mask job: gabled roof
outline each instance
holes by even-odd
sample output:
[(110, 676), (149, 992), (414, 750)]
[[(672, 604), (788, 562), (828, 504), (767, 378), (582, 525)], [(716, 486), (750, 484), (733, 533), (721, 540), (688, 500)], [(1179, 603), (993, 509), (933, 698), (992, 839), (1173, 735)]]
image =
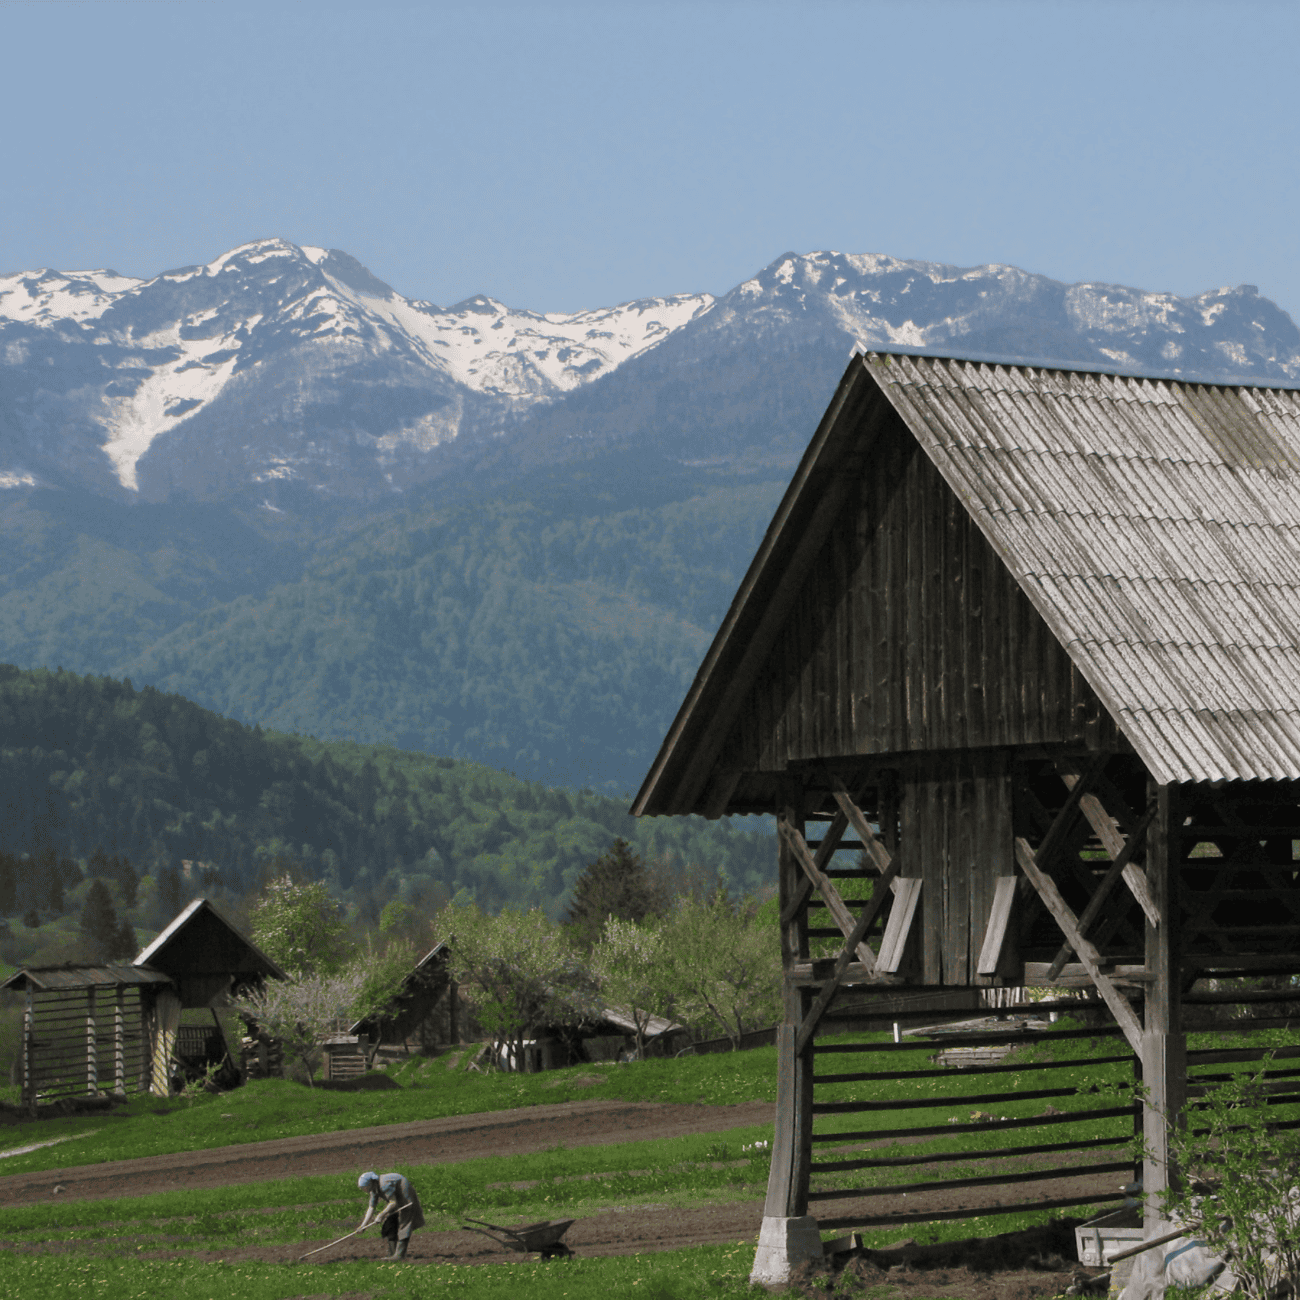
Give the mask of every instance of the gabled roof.
[[(436, 968), (444, 966), (449, 956), (449, 950), (445, 941), (441, 941), (416, 963), (404, 977), (388, 1008), (365, 1016), (350, 1026), (349, 1035), (377, 1032), (382, 1021), (391, 1021), (396, 1029), (403, 1028), (398, 1023), (403, 1017), (403, 1013), (411, 1008), (410, 1004), (417, 998), (424, 980), (434, 975)], [(413, 1024), (406, 1027), (407, 1031), (414, 1028)]]
[(135, 965), (151, 965), (174, 977), (225, 973), (269, 976), (286, 980), (288, 975), (209, 900), (200, 897), (187, 905), (135, 959)]
[(79, 965), (70, 963), (59, 966), (24, 968), (16, 972), (0, 985), (0, 989), (20, 991), (30, 988), (39, 992), (58, 990), (82, 990), (101, 987), (170, 985), (172, 981), (168, 975), (144, 966), (121, 963), (107, 963), (100, 965)]
[(899, 355), (867, 354), (853, 358), (634, 804), (633, 812), (725, 811), (726, 795), (708, 799), (715, 757), (767, 650), (854, 479), (871, 470), (862, 460), (861, 430), (887, 404), (926, 453), (1157, 781), (1300, 778), (1300, 394), (1293, 390), (1199, 385), (1165, 380)]

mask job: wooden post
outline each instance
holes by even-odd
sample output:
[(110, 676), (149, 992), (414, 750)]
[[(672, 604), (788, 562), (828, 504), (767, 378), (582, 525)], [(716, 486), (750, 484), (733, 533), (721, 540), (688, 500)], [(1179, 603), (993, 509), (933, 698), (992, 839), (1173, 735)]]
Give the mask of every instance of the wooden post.
[(459, 990), (458, 983), (454, 980), (450, 980), (448, 985), (449, 1007), (449, 1023), (448, 1027), (450, 1043), (453, 1047), (459, 1044), (458, 1006)]
[[(772, 1165), (767, 1181), (767, 1200), (763, 1207), (763, 1218), (797, 1218), (806, 1214), (809, 1189), (809, 1167), (813, 1158), (813, 1043), (809, 1041), (802, 1053), (796, 1051), (801, 1025), (809, 1007), (809, 993), (790, 982), (789, 965), (810, 954), (805, 906), (781, 928), (781, 965), (783, 969), (783, 1016), (776, 1032), (776, 1130), (772, 1148)], [(801, 869), (785, 837), (777, 837), (777, 876), (783, 910), (801, 883)], [(795, 805), (788, 805), (781, 815), (797, 831), (803, 834), (803, 815)]]
[(1186, 1038), (1182, 1028), (1180, 973), (1180, 897), (1183, 818), (1178, 786), (1166, 785), (1152, 791), (1160, 806), (1147, 834), (1147, 884), (1162, 924), (1146, 923), (1145, 965), (1150, 977), (1146, 995), (1141, 1075), (1149, 1093), (1144, 1112), (1144, 1138), (1146, 1153), (1143, 1165), (1144, 1225), (1149, 1234), (1167, 1223), (1160, 1196), (1166, 1189), (1178, 1186), (1178, 1172), (1171, 1157), (1168, 1125), (1180, 1123), (1186, 1098)]
[(35, 1007), (34, 991), (29, 979), (27, 984), (24, 1017), (23, 1054), (23, 1099), (34, 1111), (36, 1104), (33, 1064)]
[(95, 1005), (95, 990), (93, 986), (87, 989), (86, 1044), (87, 1080), (87, 1092), (93, 1096), (98, 1095), (97, 1039)]
[(126, 1091), (125, 1082), (124, 1019), (124, 985), (118, 984), (115, 989), (114, 1012), (114, 1091), (116, 1095), (124, 1096)]
[(153, 994), (147, 994), (142, 988), (139, 1002), (142, 1067), (139, 1082), (139, 1091), (148, 1092), (151, 1088), (153, 1061), (152, 1023), (153, 1019)]

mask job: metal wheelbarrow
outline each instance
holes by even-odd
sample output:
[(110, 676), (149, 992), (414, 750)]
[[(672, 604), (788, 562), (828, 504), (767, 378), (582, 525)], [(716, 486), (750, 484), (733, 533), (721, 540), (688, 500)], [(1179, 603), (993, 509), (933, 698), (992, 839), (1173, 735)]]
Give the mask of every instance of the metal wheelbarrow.
[[(573, 1252), (561, 1239), (576, 1220), (562, 1220), (544, 1221), (513, 1228), (501, 1226), (467, 1218), (465, 1229), (487, 1236), (498, 1244), (522, 1253), (539, 1252), (543, 1259), (572, 1256)], [(479, 1227), (469, 1227), (476, 1223)]]

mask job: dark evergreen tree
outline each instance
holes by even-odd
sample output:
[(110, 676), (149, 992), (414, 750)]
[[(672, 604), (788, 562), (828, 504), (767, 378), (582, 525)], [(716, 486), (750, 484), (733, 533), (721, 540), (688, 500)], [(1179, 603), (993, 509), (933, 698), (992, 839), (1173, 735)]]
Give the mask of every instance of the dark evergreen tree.
[(8, 853), (0, 851), (0, 915), (9, 916), (17, 909), (17, 897), (18, 861)]
[(82, 939), (95, 960), (108, 960), (111, 954), (115, 955), (120, 945), (121, 929), (111, 894), (103, 881), (97, 878), (91, 884), (79, 918), (78, 927)]
[(113, 949), (105, 955), (108, 960), (124, 960), (128, 961), (134, 958), (139, 950), (139, 945), (134, 928), (126, 918), (122, 918), (115, 939)]
[(168, 866), (160, 872), (158, 883), (158, 903), (161, 921), (165, 926), (182, 908), (182, 881), (179, 869), (175, 866)]
[(138, 878), (128, 858), (115, 855), (107, 862), (106, 878), (117, 882), (120, 887), (124, 907), (128, 908), (135, 907), (137, 900)]
[(571, 937), (586, 950), (598, 940), (609, 915), (640, 923), (649, 916), (663, 913), (667, 901), (657, 887), (646, 863), (624, 839), (618, 838), (608, 850), (588, 865), (575, 882), (567, 916)]

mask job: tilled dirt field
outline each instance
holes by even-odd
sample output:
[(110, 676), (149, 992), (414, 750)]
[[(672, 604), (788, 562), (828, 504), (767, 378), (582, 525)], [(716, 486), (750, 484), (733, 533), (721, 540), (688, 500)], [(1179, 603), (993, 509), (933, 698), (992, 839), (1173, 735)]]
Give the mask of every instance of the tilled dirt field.
[[(99, 1199), (329, 1173), (339, 1174), (341, 1197), (351, 1194), (357, 1171), (536, 1152), (560, 1145), (579, 1146), (718, 1131), (770, 1121), (771, 1103), (718, 1107), (596, 1101), (577, 1102), (256, 1143), (198, 1152), (0, 1177), (0, 1205), (53, 1199), (59, 1185), (58, 1199)], [(583, 1216), (569, 1229), (565, 1241), (578, 1255), (593, 1256), (662, 1251), (756, 1239), (763, 1208), (758, 1200), (686, 1209), (640, 1205)], [(1021, 1199), (993, 1187), (833, 1202), (816, 1211), (837, 1216), (898, 1214), (900, 1240), (918, 1217), (963, 1209), (975, 1216)], [(471, 1231), (425, 1231), (414, 1234), (408, 1258), (411, 1262), (468, 1264), (517, 1261), (522, 1257)], [(137, 1257), (289, 1262), (354, 1226), (355, 1220), (305, 1227), (301, 1244), (219, 1249), (145, 1248)], [(1070, 1276), (1048, 1266), (1028, 1274), (986, 1275), (977, 1289), (979, 1299), (1058, 1295)], [(1065, 1173), (1036, 1187), (1042, 1200), (1076, 1196), (1105, 1196), (1114, 1191), (1114, 1175), (1079, 1177)], [(902, 1297), (940, 1282), (935, 1270), (890, 1266), (887, 1279)], [(317, 1257), (318, 1263), (377, 1258), (382, 1248), (377, 1235), (355, 1239)], [(959, 1264), (950, 1279), (959, 1294), (977, 1300), (970, 1272)], [(63, 1253), (69, 1246), (53, 1244), (20, 1248)]]
[(350, 1186), (341, 1178), (341, 1187), (355, 1189), (355, 1174), (365, 1170), (438, 1163), (535, 1152), (558, 1146), (574, 1147), (712, 1132), (770, 1122), (774, 1111), (769, 1101), (727, 1106), (679, 1105), (592, 1100), (564, 1103), (275, 1140), (207, 1150), (0, 1177), (0, 1205), (49, 1197), (57, 1184), (69, 1200), (148, 1195), (159, 1192), (336, 1173), (354, 1175)]

